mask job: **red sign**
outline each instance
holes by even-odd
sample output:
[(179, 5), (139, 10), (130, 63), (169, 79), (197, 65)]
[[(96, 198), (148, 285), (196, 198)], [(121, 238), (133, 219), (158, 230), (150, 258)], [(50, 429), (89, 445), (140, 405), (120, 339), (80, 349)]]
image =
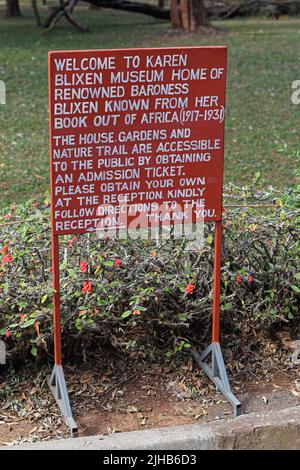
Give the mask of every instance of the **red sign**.
[(52, 216), (54, 235), (89, 232), (108, 228), (127, 227), (139, 218), (138, 226), (145, 227), (155, 219), (161, 223), (179, 223), (187, 210), (192, 211), (193, 220), (216, 221), (221, 219), (226, 69), (226, 47), (190, 47), (183, 48), (140, 49), (50, 52), (49, 57), (51, 174)]

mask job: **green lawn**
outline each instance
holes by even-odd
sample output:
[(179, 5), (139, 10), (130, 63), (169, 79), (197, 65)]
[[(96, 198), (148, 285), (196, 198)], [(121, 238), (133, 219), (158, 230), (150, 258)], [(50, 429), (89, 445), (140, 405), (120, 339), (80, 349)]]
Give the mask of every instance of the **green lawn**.
[[(2, 206), (43, 194), (48, 186), (47, 62), (48, 50), (69, 49), (139, 47), (208, 44), (226, 44), (229, 49), (228, 80), (228, 107), (225, 164), (225, 181), (238, 183), (250, 181), (256, 171), (261, 171), (266, 183), (278, 186), (292, 183), (295, 155), (299, 148), (299, 119), (300, 107), (291, 103), (291, 82), (300, 78), (299, 61), (300, 19), (284, 19), (277, 21), (262, 19), (239, 20), (216, 23), (229, 32), (225, 35), (202, 37), (198, 35), (186, 36), (162, 35), (168, 28), (168, 23), (143, 16), (106, 10), (80, 12), (81, 20), (90, 26), (92, 33), (85, 34), (79, 33), (64, 21), (48, 35), (41, 33), (30, 16), (16, 20), (0, 20), (0, 79), (7, 83), (7, 104), (0, 106), (0, 185)], [(4, 16), (0, 6), (0, 18)]]

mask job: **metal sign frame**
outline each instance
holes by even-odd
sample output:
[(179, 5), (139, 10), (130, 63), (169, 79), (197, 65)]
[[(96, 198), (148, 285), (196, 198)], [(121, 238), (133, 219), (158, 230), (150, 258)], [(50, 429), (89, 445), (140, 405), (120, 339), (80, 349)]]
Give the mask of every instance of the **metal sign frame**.
[[(213, 299), (212, 314), (212, 342), (205, 351), (200, 354), (193, 349), (192, 356), (197, 365), (206, 373), (220, 391), (232, 405), (234, 416), (241, 414), (241, 404), (232, 392), (229, 382), (220, 345), (220, 310), (221, 276), (222, 236), (222, 216), (215, 221), (214, 254)], [(61, 324), (60, 285), (59, 258), (59, 235), (55, 233), (55, 219), (53, 203), (53, 181), (54, 175), (51, 167), (50, 175), (51, 181), (51, 230), (52, 252), (52, 282), (54, 291), (53, 298), (54, 349), (54, 365), (52, 373), (47, 379), (49, 387), (70, 430), (73, 437), (77, 435), (78, 427), (73, 417), (62, 365)], [(52, 139), (50, 139), (50, 159), (52, 154)], [(50, 137), (51, 135), (51, 119), (50, 120)], [(50, 53), (49, 55), (49, 71), (50, 69)], [(50, 86), (49, 88), (49, 104), (50, 102)], [(51, 118), (51, 106), (50, 108), (50, 118)], [(175, 48), (165, 48), (166, 50)]]

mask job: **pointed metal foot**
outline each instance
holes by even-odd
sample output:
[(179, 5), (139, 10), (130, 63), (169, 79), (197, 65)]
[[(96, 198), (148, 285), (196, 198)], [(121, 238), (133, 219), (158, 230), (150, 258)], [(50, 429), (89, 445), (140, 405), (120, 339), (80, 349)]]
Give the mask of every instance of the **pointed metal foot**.
[(47, 382), (52, 393), (58, 405), (62, 415), (65, 419), (66, 423), (69, 428), (71, 433), (71, 437), (76, 437), (78, 432), (78, 427), (75, 421), (74, 421), (71, 408), (67, 389), (62, 366), (60, 365), (55, 365), (52, 372), (50, 376), (47, 377)]
[[(222, 353), (221, 351), (220, 344), (216, 342), (211, 344), (204, 352), (200, 354), (196, 351), (192, 351), (193, 358), (199, 367), (205, 371), (208, 376), (217, 387), (220, 391), (231, 404), (233, 409), (233, 413), (234, 417), (235, 417), (241, 414), (241, 404), (237, 398), (234, 395), (231, 390), (226, 371)], [(205, 362), (211, 354), (211, 360), (210, 364)]]

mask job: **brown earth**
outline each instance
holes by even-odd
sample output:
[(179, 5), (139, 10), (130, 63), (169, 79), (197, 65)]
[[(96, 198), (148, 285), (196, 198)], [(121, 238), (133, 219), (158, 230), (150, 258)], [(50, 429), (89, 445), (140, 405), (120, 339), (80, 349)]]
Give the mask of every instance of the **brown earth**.
[[(84, 436), (96, 434), (105, 434), (151, 428), (213, 421), (223, 418), (230, 418), (232, 414), (231, 407), (200, 370), (194, 368), (190, 360), (178, 369), (154, 366), (146, 371), (145, 364), (136, 362), (124, 364), (118, 359), (104, 365), (97, 363), (78, 366), (66, 366), (65, 370), (74, 416), (79, 426), (79, 435)], [(45, 381), (45, 371), (41, 370), (36, 374), (29, 371), (21, 376), (16, 375), (8, 377), (0, 383), (0, 437), (0, 445), (7, 445), (17, 442), (29, 442), (69, 436), (68, 430), (65, 426)], [(253, 374), (253, 378), (237, 376), (233, 382), (233, 391), (243, 404), (243, 413), (249, 413), (261, 411), (280, 410), (300, 404), (300, 369), (295, 367), (283, 371), (265, 374), (263, 377)]]

